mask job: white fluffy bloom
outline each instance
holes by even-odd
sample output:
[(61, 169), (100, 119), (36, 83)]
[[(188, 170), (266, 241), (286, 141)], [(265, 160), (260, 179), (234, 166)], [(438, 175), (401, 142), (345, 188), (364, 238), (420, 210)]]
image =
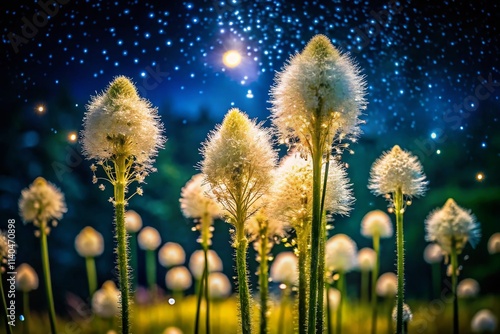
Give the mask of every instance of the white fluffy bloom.
[(390, 151), (384, 152), (380, 158), (376, 160), (371, 169), (370, 174), (369, 189), (376, 195), (396, 194), (397, 189), (401, 189), (403, 195), (416, 197), (424, 195), (428, 183), (424, 174), (422, 166), (417, 157), (408, 152), (403, 150), (397, 144)]
[(184, 264), (186, 255), (184, 250), (180, 244), (172, 242), (167, 242), (159, 249), (158, 255), (159, 263), (164, 267), (170, 267)]
[(22, 263), (16, 270), (17, 274), (15, 283), (17, 289), (23, 292), (29, 292), (38, 288), (39, 282), (38, 276), (35, 270), (27, 263)]
[(357, 263), (357, 247), (355, 242), (351, 238), (344, 234), (338, 234), (333, 236), (326, 242), (325, 249), (325, 263), (326, 269), (330, 271), (343, 272), (348, 272), (352, 270), (356, 267)]
[(225, 274), (218, 272), (214, 272), (209, 274), (208, 278), (209, 292), (209, 297), (212, 299), (223, 299), (227, 298), (231, 294), (232, 290), (230, 281)]
[(424, 250), (424, 260), (428, 263), (430, 264), (439, 263), (443, 260), (443, 253), (440, 246), (438, 244), (432, 243), (428, 245), (427, 245)]
[(181, 196), (180, 200), (182, 213), (188, 218), (200, 218), (206, 214), (213, 218), (221, 217), (221, 207), (215, 200), (209, 185), (205, 181), (204, 175), (200, 173), (193, 176), (181, 190)]
[(395, 296), (397, 292), (397, 275), (391, 272), (388, 272), (383, 274), (378, 278), (376, 285), (376, 293), (377, 295), (382, 297), (391, 298)]
[(361, 249), (360, 249), (357, 255), (357, 259), (358, 267), (359, 267), (361, 271), (372, 271), (375, 266), (377, 253), (372, 249), (370, 248), (363, 248)]
[(155, 250), (160, 246), (161, 242), (161, 237), (157, 229), (156, 229), (152, 227), (148, 226), (144, 228), (143, 228), (139, 234), (138, 235), (138, 243), (140, 248), (144, 250), (154, 251)]
[(125, 227), (128, 233), (135, 233), (139, 231), (142, 227), (142, 225), (143, 225), (141, 216), (135, 211), (134, 210), (130, 210), (126, 212), (125, 213)]
[(487, 309), (482, 309), (476, 313), (472, 319), (471, 324), (471, 328), (472, 332), (477, 333), (494, 333), (497, 328), (497, 318), (494, 313)]
[(101, 317), (106, 318), (112, 318), (116, 316), (119, 312), (120, 291), (116, 287), (115, 283), (109, 280), (104, 282), (101, 289), (97, 290), (94, 294), (92, 298), (92, 309), (95, 314)]
[[(197, 250), (191, 255), (189, 263), (189, 268), (193, 276), (198, 280), (202, 277), (204, 269), (205, 263), (204, 254), (203, 250)], [(223, 267), (222, 261), (215, 251), (209, 250), (207, 255), (208, 263), (208, 271), (211, 272), (222, 271)]]
[(303, 52), (292, 57), (284, 68), (275, 78), (275, 85), (271, 88), (272, 120), (278, 130), (283, 142), (293, 143), (297, 141), (301, 152), (310, 152), (312, 144), (312, 138), (321, 138), (323, 145), (322, 149), (326, 154), (335, 137), (342, 139), (348, 135), (355, 137), (359, 132), (359, 117), (366, 104), (364, 97), (365, 93), (365, 82), (358, 68), (348, 56), (339, 52), (325, 35), (317, 35), (309, 41)]
[[(328, 291), (328, 296), (330, 304), (331, 310), (334, 311), (338, 308), (341, 298), (341, 294), (339, 290), (335, 288), (329, 288)], [(326, 290), (324, 294), (324, 300), (326, 306)]]
[(426, 240), (432, 242), (437, 242), (445, 253), (450, 254), (453, 240), (458, 254), (460, 254), (466, 243), (469, 242), (475, 248), (480, 238), (480, 227), (471, 211), (458, 206), (456, 202), (450, 198), (441, 209), (437, 209), (431, 212), (425, 221), (426, 229)]
[(479, 283), (476, 280), (471, 278), (467, 278), (460, 281), (457, 286), (457, 296), (460, 298), (473, 298), (478, 296), (480, 289)]
[(84, 153), (88, 159), (94, 159), (100, 161), (105, 161), (117, 156), (133, 157), (134, 162), (139, 166), (149, 169), (159, 149), (163, 146), (165, 139), (162, 134), (163, 127), (159, 120), (157, 109), (152, 107), (149, 101), (140, 98), (134, 85), (127, 77), (119, 76), (112, 81), (104, 92), (94, 97), (86, 107), (87, 111), (83, 121), (83, 130), (80, 134)]
[[(275, 182), (269, 197), (269, 203), (268, 210), (272, 216), (284, 225), (290, 225), (297, 230), (303, 229), (312, 219), (312, 199), (313, 177), (312, 160), (309, 156), (306, 160), (297, 153), (293, 152), (284, 158), (274, 174)], [(344, 168), (332, 158), (329, 165), (329, 169), (325, 199), (325, 209), (330, 217), (335, 214), (345, 215), (349, 213), (354, 199), (352, 195), (351, 185)], [(322, 172), (324, 176), (325, 165)]]
[(207, 141), (203, 145), (202, 152), (204, 159), (201, 164), (201, 168), (217, 200), (224, 208), (230, 222), (234, 224), (239, 220), (245, 220), (259, 208), (257, 204), (259, 200), (268, 190), (272, 181), (272, 171), (276, 162), (276, 153), (272, 147), (270, 132), (249, 119), (246, 114), (235, 108), (228, 111), (221, 125), (209, 134)]
[(271, 264), (270, 275), (272, 281), (276, 282), (283, 283), (290, 286), (298, 284), (298, 259), (296, 255), (292, 252), (286, 251), (288, 252), (282, 252), (277, 255), (272, 265)]
[(495, 233), (489, 238), (488, 243), (488, 252), (491, 254), (495, 254), (500, 253), (500, 233)]
[(178, 266), (171, 269), (167, 272), (165, 277), (166, 287), (172, 291), (184, 291), (191, 287), (192, 281), (191, 274), (187, 268), (183, 266)]
[(388, 238), (392, 237), (393, 233), (393, 228), (391, 220), (388, 214), (380, 210), (372, 210), (365, 215), (362, 220), (361, 225), (361, 234), (367, 238), (371, 238), (377, 234), (380, 238)]
[(22, 191), (19, 201), (19, 209), (20, 215), (24, 222), (25, 223), (33, 222), (35, 226), (39, 226), (40, 222), (47, 222), (52, 219), (59, 220), (67, 210), (63, 193), (56, 187), (52, 183), (48, 182), (42, 177), (37, 177), (30, 186)]
[[(409, 306), (405, 303), (403, 305), (403, 319), (402, 317), (403, 322), (409, 322), (412, 320), (413, 316), (413, 315)], [(392, 314), (393, 321), (397, 322), (397, 309), (396, 305), (393, 309)]]
[(75, 241), (75, 248), (78, 254), (82, 257), (96, 257), (102, 254), (104, 250), (104, 242), (102, 234), (97, 231), (93, 228), (89, 226), (87, 226), (76, 236)]

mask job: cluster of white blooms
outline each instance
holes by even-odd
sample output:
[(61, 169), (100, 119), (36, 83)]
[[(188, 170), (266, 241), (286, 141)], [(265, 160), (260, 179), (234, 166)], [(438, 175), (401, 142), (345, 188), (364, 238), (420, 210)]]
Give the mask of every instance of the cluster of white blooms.
[(427, 218), (425, 222), (427, 232), (426, 237), (427, 241), (436, 242), (446, 254), (451, 254), (452, 243), (456, 248), (459, 255), (468, 241), (475, 248), (480, 238), (480, 225), (476, 222), (476, 218), (470, 211), (458, 206), (454, 200), (450, 198), (442, 208), (432, 211)]
[(475, 314), (471, 322), (471, 328), (472, 332), (477, 333), (495, 333), (497, 326), (497, 318), (492, 311), (486, 309), (482, 309)]
[(388, 298), (393, 297), (396, 295), (397, 291), (397, 275), (391, 272), (388, 272), (383, 274), (378, 278), (376, 285), (376, 294), (379, 296)]
[(279, 132), (282, 141), (291, 144), (297, 143), (300, 152), (311, 152), (313, 138), (320, 138), (323, 144), (322, 153), (327, 154), (335, 138), (342, 139), (347, 136), (355, 137), (359, 132), (359, 117), (366, 104), (364, 97), (365, 93), (365, 82), (358, 68), (348, 56), (339, 52), (325, 35), (317, 35), (310, 40), (303, 52), (292, 57), (284, 68), (275, 78), (275, 85), (271, 88), (272, 120)]
[(428, 245), (427, 245), (424, 250), (424, 260), (428, 263), (430, 264), (439, 263), (443, 260), (443, 253), (440, 246), (438, 244), (432, 243)]
[[(204, 269), (205, 263), (204, 253), (203, 250), (196, 250), (191, 256), (189, 262), (189, 268), (194, 278), (198, 280), (202, 277)], [(208, 269), (209, 273), (214, 272), (222, 271), (223, 267), (222, 261), (216, 252), (212, 250), (208, 250), (207, 256), (208, 262)]]
[(372, 210), (365, 215), (362, 220), (361, 225), (361, 234), (368, 238), (372, 238), (375, 236), (382, 238), (390, 238), (393, 234), (393, 228), (391, 220), (388, 214), (380, 210)]
[(184, 250), (180, 244), (172, 242), (166, 242), (160, 249), (158, 253), (158, 259), (160, 264), (164, 267), (170, 267), (174, 266), (181, 265), (185, 262), (186, 255)]
[(395, 145), (390, 151), (384, 152), (380, 158), (376, 160), (372, 166), (370, 173), (369, 189), (376, 195), (381, 195), (394, 194), (399, 188), (403, 195), (410, 197), (414, 196), (416, 197), (424, 195), (428, 183), (424, 174), (422, 166), (417, 157)]
[(93, 228), (89, 226), (87, 226), (76, 236), (75, 241), (75, 248), (78, 254), (82, 257), (96, 257), (102, 254), (104, 250), (104, 242), (102, 234), (97, 231)]
[(282, 283), (290, 286), (298, 284), (298, 259), (296, 255), (292, 252), (282, 252), (277, 255), (271, 267), (270, 272), (270, 276), (272, 281)]
[(19, 207), (20, 215), (25, 224), (31, 222), (36, 226), (39, 227), (41, 222), (47, 222), (51, 220), (59, 220), (67, 210), (63, 193), (55, 186), (41, 177), (37, 177), (30, 186), (22, 191), (19, 201)]
[(337, 234), (332, 237), (326, 242), (325, 249), (325, 266), (328, 271), (344, 272), (348, 272), (354, 269), (357, 265), (357, 247), (355, 242), (351, 238), (344, 234)]
[(180, 200), (182, 213), (188, 218), (200, 218), (207, 214), (213, 218), (221, 217), (221, 207), (215, 200), (212, 192), (210, 186), (206, 183), (204, 175), (200, 173), (193, 176), (181, 190), (181, 196)]
[(17, 274), (16, 277), (16, 288), (23, 292), (29, 292), (38, 288), (39, 282), (38, 276), (35, 270), (27, 263), (22, 263), (16, 270)]
[(187, 268), (183, 266), (178, 266), (169, 270), (166, 274), (165, 280), (167, 288), (173, 291), (183, 291), (188, 289), (192, 285), (192, 281), (191, 274)]
[(480, 289), (479, 283), (476, 280), (471, 278), (467, 278), (460, 281), (457, 286), (457, 296), (460, 298), (473, 298), (478, 296)]
[(140, 248), (144, 250), (153, 251), (157, 249), (160, 246), (161, 242), (161, 237), (157, 229), (156, 229), (152, 227), (148, 226), (144, 228), (143, 228), (139, 234), (138, 235), (138, 243)]
[(375, 266), (377, 254), (376, 253), (373, 249), (364, 247), (366, 248), (364, 248), (360, 249), (357, 255), (357, 260), (358, 266), (361, 271), (372, 271)]
[(101, 289), (97, 290), (94, 294), (92, 298), (92, 309), (95, 314), (101, 317), (106, 318), (112, 318), (116, 316), (119, 312), (120, 303), (120, 292), (113, 281), (107, 280), (109, 281), (104, 282)]
[(126, 212), (125, 213), (125, 227), (128, 233), (136, 233), (141, 229), (143, 225), (141, 216), (135, 211), (134, 210), (130, 210)]
[(488, 243), (488, 252), (491, 254), (495, 254), (500, 253), (500, 233), (495, 233), (489, 238)]
[(209, 297), (213, 299), (222, 299), (226, 298), (230, 295), (232, 290), (230, 281), (227, 276), (222, 273), (218, 272), (214, 272), (209, 274), (208, 279), (209, 293)]

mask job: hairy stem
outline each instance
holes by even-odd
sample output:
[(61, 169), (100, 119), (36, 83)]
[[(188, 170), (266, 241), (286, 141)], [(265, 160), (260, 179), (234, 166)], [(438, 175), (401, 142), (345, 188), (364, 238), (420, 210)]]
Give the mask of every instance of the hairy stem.
[(260, 299), (260, 334), (266, 334), (268, 331), (267, 325), (268, 309), (268, 253), (267, 230), (267, 223), (264, 228), (261, 228), (260, 234), (261, 236), (260, 241), (259, 258), (260, 256), (259, 275)]
[(48, 304), (50, 324), (51, 328), (52, 334), (57, 334), (56, 323), (56, 316), (54, 302), (53, 298), (51, 277), (50, 270), (49, 256), (48, 252), (47, 231), (47, 222), (45, 221), (40, 224), (41, 253), (42, 255), (42, 263), (45, 282), (45, 288)]
[(307, 250), (308, 246), (308, 240), (307, 235), (309, 234), (305, 231), (299, 232), (298, 241), (298, 247), (299, 253), (298, 257), (299, 271), (299, 280), (298, 303), (298, 330), (299, 334), (303, 334), (307, 333), (307, 307), (308, 301), (307, 294), (308, 296), (307, 290), (309, 274), (309, 267)]
[(403, 197), (401, 189), (399, 187), (394, 195), (394, 209), (396, 217), (397, 233), (397, 273), (398, 277), (397, 296), (397, 310), (396, 333), (399, 334), (404, 334), (403, 317), (404, 293), (404, 245), (403, 222)]
[(88, 282), (89, 288), (89, 298), (92, 299), (92, 297), (97, 288), (97, 275), (96, 270), (95, 259), (92, 257), (86, 257), (85, 259)]
[(203, 292), (204, 290), (204, 296), (206, 308), (206, 317), (205, 321), (206, 333), (209, 334), (210, 332), (210, 317), (209, 296), (209, 276), (208, 249), (208, 244), (203, 248), (204, 254), (204, 263), (205, 261), (204, 270), (205, 282)]
[(2, 268), (0, 268), (0, 297), (2, 300), (2, 311), (3, 311), (6, 330), (6, 333), (11, 334), (12, 334), (12, 330), (10, 325), (9, 324), (9, 320), (7, 316), (8, 315), (7, 306), (5, 298), (6, 294), (4, 292), (3, 283), (3, 279)]
[(236, 261), (238, 281), (239, 298), (240, 306), (242, 334), (250, 334), (251, 332), (250, 297), (247, 274), (247, 270), (246, 257), (248, 242), (244, 232), (243, 221), (242, 221), (236, 225)]
[(201, 310), (201, 304), (204, 288), (205, 280), (206, 282), (205, 270), (203, 270), (202, 276), (200, 280), (198, 280), (197, 289), (197, 304), (196, 308), (195, 327), (195, 332), (193, 333), (198, 334), (199, 332), (199, 325), (201, 314), (200, 316)]
[(377, 332), (377, 303), (376, 284), (377, 282), (380, 263), (380, 246), (379, 248), (380, 240), (380, 236), (376, 233), (373, 237), (373, 248), (376, 254), (375, 263), (372, 273), (371, 288), (371, 296), (372, 316), (371, 333), (374, 334)]
[(458, 304), (457, 291), (457, 281), (458, 261), (456, 245), (456, 242), (454, 238), (452, 238), (451, 251), (451, 256), (450, 254), (451, 259), (452, 275), (451, 274), (452, 280), (453, 306), (453, 334), (458, 334), (459, 332)]

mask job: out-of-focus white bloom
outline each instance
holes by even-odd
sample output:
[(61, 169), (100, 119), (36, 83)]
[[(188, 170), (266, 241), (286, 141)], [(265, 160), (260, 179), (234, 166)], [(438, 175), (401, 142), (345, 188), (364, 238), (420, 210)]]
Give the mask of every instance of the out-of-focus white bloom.
[(95, 314), (101, 317), (106, 318), (111, 318), (116, 316), (119, 312), (120, 292), (113, 281), (107, 280), (109, 281), (104, 282), (101, 289), (97, 290), (94, 294), (92, 298), (92, 309)]
[(325, 249), (325, 261), (326, 269), (330, 271), (344, 272), (348, 272), (352, 270), (356, 267), (357, 263), (357, 247), (355, 242), (351, 238), (344, 234), (338, 234), (333, 236), (326, 242)]
[(500, 233), (495, 233), (489, 238), (488, 243), (488, 252), (491, 254), (495, 254), (500, 253)]
[(75, 241), (75, 248), (78, 254), (83, 257), (96, 257), (102, 254), (104, 250), (104, 242), (102, 234), (97, 231), (93, 228), (89, 226), (87, 226), (76, 236)]
[(17, 274), (15, 283), (17, 289), (23, 292), (29, 292), (38, 288), (39, 282), (38, 276), (34, 269), (27, 263), (22, 263), (16, 270)]
[(286, 251), (288, 252), (282, 252), (277, 255), (272, 265), (271, 264), (270, 275), (272, 281), (277, 282), (283, 283), (289, 286), (298, 284), (298, 259), (296, 255), (292, 252)]
[[(205, 263), (204, 254), (203, 250), (197, 250), (191, 255), (189, 263), (189, 268), (193, 276), (198, 280), (202, 277), (204, 269)], [(223, 267), (222, 261), (215, 251), (209, 250), (207, 254), (208, 264), (208, 271), (211, 272), (222, 271)]]
[(369, 248), (363, 248), (358, 252), (357, 256), (357, 260), (358, 266), (359, 267), (361, 271), (369, 271), (373, 270), (374, 266), (375, 266), (377, 254), (376, 253), (373, 249)]
[(205, 181), (204, 175), (200, 173), (193, 176), (181, 190), (181, 196), (180, 200), (182, 213), (188, 218), (200, 218), (206, 214), (213, 218), (221, 216), (221, 207), (215, 200), (210, 187)]
[(417, 157), (395, 145), (392, 150), (384, 152), (381, 157), (376, 160), (372, 166), (370, 173), (370, 179), (368, 188), (376, 195), (396, 194), (397, 189), (401, 189), (403, 195), (416, 197), (424, 195), (428, 183), (424, 174), (422, 166)]
[(125, 227), (128, 233), (135, 233), (139, 231), (142, 227), (143, 224), (141, 216), (135, 211), (134, 210), (130, 210), (126, 212), (125, 213)]
[[(403, 305), (403, 322), (409, 322), (412, 320), (413, 316), (413, 315), (409, 306), (405, 303)], [(397, 309), (396, 305), (393, 309), (392, 314), (393, 321), (397, 322)]]
[[(340, 302), (341, 296), (341, 294), (339, 290), (335, 288), (329, 288), (328, 291), (328, 296), (330, 304), (331, 310), (334, 311), (337, 309)], [(325, 290), (324, 296), (325, 306), (326, 304), (326, 292)]]
[(391, 272), (388, 272), (383, 274), (378, 278), (376, 285), (376, 293), (377, 295), (382, 297), (391, 298), (395, 296), (397, 292), (397, 275)]
[(342, 139), (348, 135), (355, 137), (359, 132), (359, 117), (366, 104), (364, 97), (365, 93), (365, 82), (358, 68), (346, 54), (341, 54), (331, 43), (328, 37), (321, 35), (316, 35), (309, 42), (301, 53), (292, 57), (284, 68), (275, 78), (275, 85), (271, 88), (272, 120), (280, 135), (282, 141), (289, 143), (297, 142), (301, 152), (309, 152), (312, 145), (312, 138), (321, 138), (324, 143), (323, 153), (327, 153), (335, 137)]
[(191, 274), (187, 268), (183, 266), (178, 266), (169, 270), (166, 275), (165, 280), (167, 288), (173, 291), (183, 291), (188, 289), (192, 285), (192, 281)]
[(163, 334), (183, 334), (182, 330), (176, 327), (167, 327), (163, 332)]
[(431, 264), (438, 263), (442, 262), (443, 258), (443, 253), (440, 246), (439, 245), (435, 243), (430, 243), (432, 244), (427, 245), (424, 250), (424, 259), (427, 263)]
[(426, 228), (426, 241), (437, 242), (445, 253), (450, 254), (453, 240), (458, 254), (460, 254), (468, 241), (474, 248), (480, 240), (480, 226), (475, 217), (470, 210), (466, 210), (459, 206), (451, 197), (442, 208), (432, 211), (427, 218), (425, 222)]
[(149, 101), (140, 98), (134, 85), (127, 77), (118, 76), (110, 83), (105, 92), (93, 97), (86, 107), (87, 111), (83, 121), (83, 129), (81, 133), (81, 140), (84, 154), (90, 159), (95, 159), (99, 161), (105, 161), (117, 156), (133, 157), (134, 163), (141, 167), (149, 170), (159, 149), (163, 146), (165, 139), (162, 134), (163, 126), (159, 119), (157, 109), (152, 107)]
[(497, 328), (497, 317), (490, 310), (486, 309), (482, 309), (475, 314), (471, 322), (471, 328), (472, 332), (479, 333), (494, 333)]
[(234, 108), (227, 113), (221, 125), (209, 134), (207, 141), (203, 145), (202, 152), (204, 159), (201, 164), (202, 171), (205, 175), (215, 197), (225, 210), (230, 222), (234, 224), (237, 220), (237, 216), (243, 215), (244, 221), (259, 208), (260, 198), (267, 193), (272, 183), (272, 173), (277, 157), (276, 151), (272, 148), (270, 131), (250, 120), (246, 114)]
[(476, 280), (471, 278), (467, 278), (460, 281), (457, 286), (457, 296), (460, 298), (473, 298), (478, 296), (480, 289), (479, 283)]
[(144, 228), (143, 228), (138, 235), (138, 243), (141, 249), (146, 250), (153, 251), (157, 249), (160, 245), (161, 243), (161, 237), (157, 229), (156, 229), (152, 227), (148, 226)]
[(180, 244), (172, 242), (166, 242), (160, 249), (158, 255), (159, 263), (164, 267), (170, 267), (184, 264), (186, 255), (184, 250)]
[[(264, 208), (260, 208), (254, 215), (250, 217), (245, 227), (251, 241), (257, 240), (261, 238), (266, 240), (266, 242), (274, 239), (275, 238), (280, 238), (285, 235), (285, 231), (286, 225), (284, 225), (279, 221), (268, 215), (269, 211)], [(255, 243), (260, 245), (260, 241)], [(266, 199), (267, 202), (267, 196)]]
[[(310, 156), (306, 159), (302, 158), (298, 153), (293, 152), (284, 158), (274, 174), (275, 183), (269, 197), (269, 202), (268, 211), (273, 217), (284, 225), (290, 225), (299, 231), (305, 228), (304, 224), (309, 224), (312, 218), (312, 199), (313, 177), (312, 160)], [(353, 199), (351, 187), (344, 168), (332, 158), (330, 160), (325, 201), (325, 209), (330, 217), (335, 214), (347, 215), (350, 212)], [(324, 173), (324, 168), (323, 166), (322, 176)]]
[(388, 214), (380, 210), (372, 210), (365, 215), (362, 220), (361, 225), (361, 234), (367, 238), (371, 238), (376, 235), (382, 238), (388, 238), (392, 237), (393, 233), (393, 228), (391, 220)]
[(20, 215), (24, 222), (25, 223), (33, 222), (34, 226), (39, 226), (40, 222), (47, 222), (50, 220), (58, 220), (62, 218), (63, 214), (67, 212), (64, 195), (58, 188), (51, 183), (46, 181), (44, 178), (38, 176), (30, 186), (22, 191), (19, 201), (19, 209)]
[(230, 296), (232, 290), (230, 282), (226, 275), (222, 273), (218, 272), (214, 272), (209, 274), (208, 278), (209, 292), (209, 297), (212, 299), (224, 299)]

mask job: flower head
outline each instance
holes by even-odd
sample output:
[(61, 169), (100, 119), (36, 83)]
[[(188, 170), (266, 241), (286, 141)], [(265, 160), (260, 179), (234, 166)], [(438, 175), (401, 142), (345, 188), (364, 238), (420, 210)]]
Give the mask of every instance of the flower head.
[(325, 249), (325, 261), (326, 269), (330, 271), (344, 272), (348, 272), (352, 270), (356, 267), (357, 263), (357, 247), (355, 242), (351, 238), (344, 234), (338, 234), (333, 236), (326, 242)]
[(209, 274), (208, 278), (209, 292), (209, 297), (213, 299), (222, 299), (226, 298), (230, 295), (232, 290), (230, 281), (225, 274), (218, 272), (214, 272)]
[(404, 196), (413, 197), (424, 196), (428, 182), (425, 179), (422, 166), (417, 157), (408, 152), (403, 150), (397, 144), (390, 151), (384, 152), (382, 156), (373, 164), (370, 173), (369, 189), (376, 195), (394, 194), (400, 188)]
[(277, 255), (271, 267), (270, 272), (271, 281), (283, 283), (289, 286), (296, 285), (298, 282), (298, 259), (296, 255), (292, 252), (286, 251), (288, 252), (282, 252)]
[(393, 234), (393, 229), (391, 220), (389, 216), (384, 212), (380, 210), (374, 210), (367, 213), (363, 218), (361, 224), (361, 234), (367, 238), (371, 238), (377, 235), (378, 237), (383, 238), (390, 238)]
[[(328, 296), (330, 304), (331, 310), (333, 311), (337, 309), (340, 303), (341, 297), (341, 293), (338, 289), (334, 288), (329, 288), (328, 291)], [(325, 303), (327, 302), (326, 297), (326, 290), (324, 294), (324, 299)]]
[(148, 226), (144, 228), (143, 228), (139, 234), (138, 235), (138, 243), (140, 248), (144, 250), (153, 251), (157, 249), (160, 246), (161, 242), (161, 237), (157, 229), (156, 229), (152, 227)]
[[(245, 220), (259, 209), (257, 202), (269, 189), (272, 179), (272, 171), (275, 165), (276, 153), (272, 148), (270, 132), (249, 119), (247, 115), (237, 109), (231, 109), (226, 115), (221, 125), (211, 132), (207, 140), (203, 145), (202, 152), (204, 159), (200, 166), (205, 175), (215, 197), (225, 210), (230, 222), (235, 223), (241, 214)], [(242, 203), (241, 208), (237, 209), (237, 203)]]
[(39, 282), (38, 276), (34, 269), (27, 263), (22, 263), (16, 270), (17, 273), (16, 278), (16, 288), (23, 292), (29, 292), (38, 288)]
[(489, 238), (488, 243), (488, 252), (491, 254), (495, 254), (500, 253), (500, 233), (495, 233)]
[(130, 210), (126, 212), (125, 213), (125, 227), (128, 233), (135, 233), (139, 231), (142, 227), (142, 225), (143, 225), (141, 216), (135, 211), (134, 210)]
[(324, 154), (328, 152), (335, 137), (342, 139), (348, 135), (355, 137), (359, 132), (359, 117), (366, 104), (364, 97), (365, 93), (365, 82), (358, 68), (348, 56), (339, 52), (325, 35), (317, 35), (309, 41), (303, 52), (292, 57), (280, 73), (275, 77), (275, 85), (271, 88), (272, 120), (280, 135), (282, 142), (293, 143), (297, 142), (299, 150), (303, 152), (310, 152), (313, 138), (322, 138)]
[(158, 255), (159, 263), (164, 267), (170, 267), (174, 266), (181, 265), (185, 262), (186, 255), (184, 250), (180, 244), (172, 242), (167, 242), (159, 249)]
[(101, 289), (97, 290), (94, 294), (92, 298), (92, 309), (95, 314), (101, 317), (106, 318), (111, 318), (116, 316), (119, 312), (120, 292), (113, 281), (107, 280), (109, 281), (104, 282)]
[[(202, 277), (204, 269), (205, 263), (204, 254), (203, 250), (197, 250), (191, 255), (189, 263), (189, 268), (193, 276), (198, 280)], [(207, 255), (208, 261), (208, 271), (213, 272), (222, 271), (223, 267), (222, 260), (215, 251), (209, 250)]]
[(375, 266), (377, 253), (372, 249), (370, 248), (363, 248), (361, 249), (360, 249), (357, 255), (357, 259), (358, 267), (359, 267), (361, 271), (372, 271)]
[(265, 206), (258, 211), (251, 217), (249, 219), (245, 227), (251, 241), (258, 241), (257, 244), (259, 244), (261, 238), (266, 241), (274, 241), (284, 236), (285, 232), (286, 225), (284, 225), (279, 221), (273, 218), (269, 213)]
[(489, 333), (487, 332), (493, 333), (497, 330), (497, 319), (495, 315), (490, 310), (486, 309), (482, 309), (475, 314), (471, 322), (471, 326), (472, 332), (477, 333)]
[(221, 210), (220, 205), (216, 202), (209, 186), (205, 181), (204, 175), (200, 173), (193, 176), (181, 190), (181, 198), (180, 200), (182, 213), (188, 218), (200, 218), (206, 214), (213, 218), (221, 217)]
[(19, 201), (19, 207), (20, 215), (24, 222), (25, 223), (33, 222), (36, 227), (42, 222), (46, 222), (50, 220), (59, 220), (67, 210), (63, 193), (56, 187), (52, 183), (48, 182), (42, 177), (37, 177), (30, 186), (22, 191)]
[(102, 254), (104, 250), (104, 242), (102, 234), (98, 232), (93, 228), (89, 226), (87, 226), (79, 233), (75, 239), (75, 248), (79, 255), (83, 257), (94, 257), (98, 256)]
[[(409, 306), (405, 303), (403, 305), (403, 317), (402, 321), (406, 323), (411, 321), (413, 317), (413, 315)], [(392, 313), (392, 317), (395, 322), (397, 319), (397, 309), (396, 305), (393, 309)]]
[(191, 274), (187, 268), (183, 266), (178, 266), (169, 270), (166, 275), (165, 280), (167, 288), (173, 291), (184, 291), (188, 289), (192, 285), (192, 281)]
[(163, 146), (165, 139), (162, 134), (163, 127), (159, 120), (157, 110), (151, 107), (150, 102), (140, 97), (133, 83), (126, 76), (118, 76), (112, 81), (104, 92), (92, 98), (86, 108), (87, 110), (83, 122), (84, 129), (81, 133), (81, 139), (84, 153), (88, 159), (94, 159), (100, 161), (110, 160), (117, 156), (133, 157), (135, 164), (149, 169), (159, 149)]
[(424, 260), (428, 263), (430, 264), (439, 263), (443, 260), (443, 253), (440, 246), (438, 244), (432, 243), (428, 245), (427, 245), (424, 250)]
[(388, 272), (383, 274), (378, 278), (376, 285), (376, 293), (377, 295), (382, 297), (391, 298), (395, 296), (397, 292), (397, 275), (391, 272)]
[(467, 278), (460, 281), (457, 286), (457, 296), (460, 298), (473, 298), (478, 296), (480, 289), (479, 283), (476, 280), (471, 278)]
[(468, 241), (475, 248), (480, 238), (480, 226), (475, 217), (470, 211), (458, 206), (456, 202), (450, 198), (441, 209), (437, 209), (431, 212), (425, 221), (426, 229), (426, 241), (437, 242), (445, 253), (450, 254), (453, 242), (459, 255)]

